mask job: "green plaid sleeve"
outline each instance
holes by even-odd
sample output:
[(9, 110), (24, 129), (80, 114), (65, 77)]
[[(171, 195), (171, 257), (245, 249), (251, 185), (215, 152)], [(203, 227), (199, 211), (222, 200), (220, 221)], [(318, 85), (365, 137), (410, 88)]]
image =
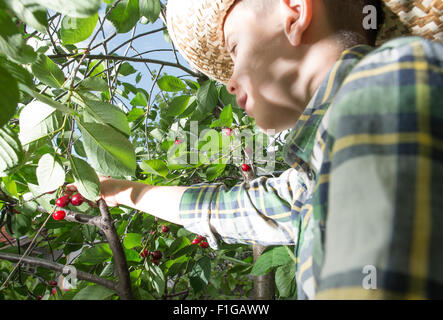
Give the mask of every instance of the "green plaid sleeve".
[(247, 183), (241, 181), (229, 190), (224, 184), (200, 184), (189, 187), (182, 197), (180, 205), (180, 217), (185, 228), (197, 234), (206, 236), (211, 247), (217, 248), (221, 241), (228, 243), (237, 243), (271, 245), (294, 245), (298, 242), (299, 218), (299, 213), (308, 191), (309, 180), (304, 172), (291, 168), (277, 178), (259, 177)]
[(346, 79), (329, 110), (328, 147), (330, 163), (328, 207), (324, 248), (324, 257), (317, 295), (317, 299), (416, 298), (443, 298), (443, 217), (442, 213), (443, 203), (443, 45), (418, 38), (406, 38), (392, 41), (371, 53), (358, 64)]

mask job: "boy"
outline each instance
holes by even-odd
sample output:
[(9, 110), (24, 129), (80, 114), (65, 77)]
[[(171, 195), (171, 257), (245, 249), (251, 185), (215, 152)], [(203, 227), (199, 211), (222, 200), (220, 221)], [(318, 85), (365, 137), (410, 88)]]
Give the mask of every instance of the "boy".
[[(125, 205), (150, 213), (207, 237), (211, 246), (216, 249), (218, 241), (295, 246), (297, 293), (298, 299), (363, 298), (443, 298), (442, 216), (439, 211), (443, 204), (443, 56), (441, 14), (442, 6), (435, 2), (427, 7), (419, 1), (411, 1), (402, 7), (405, 1), (385, 1), (393, 9), (409, 13), (424, 10), (420, 18), (406, 20), (421, 24), (421, 28), (410, 28), (417, 34), (421, 32), (435, 41), (417, 37), (396, 39), (374, 49), (378, 30), (365, 27), (363, 10), (374, 8), (381, 13), (380, 1), (334, 0), (169, 0), (167, 18), (171, 38), (192, 67), (227, 85), (229, 92), (237, 96), (238, 105), (254, 118), (259, 128), (280, 131), (292, 128), (284, 150), (285, 161), (293, 167), (277, 178), (259, 177), (248, 184), (240, 183), (229, 190), (221, 184), (204, 184), (188, 187), (154, 187), (127, 181), (102, 178), (102, 194), (109, 205)], [(371, 281), (364, 282), (369, 269), (375, 277)], [(428, 18), (435, 22), (429, 29)]]

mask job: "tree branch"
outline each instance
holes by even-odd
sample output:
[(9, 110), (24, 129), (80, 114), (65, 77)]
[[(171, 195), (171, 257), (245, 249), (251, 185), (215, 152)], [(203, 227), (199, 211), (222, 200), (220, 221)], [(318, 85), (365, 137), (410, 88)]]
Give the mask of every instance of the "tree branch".
[[(21, 258), (21, 255), (0, 252), (0, 259), (7, 260), (13, 262), (19, 262), (21, 259), (21, 263), (25, 263), (30, 265), (43, 267), (52, 270), (59, 272), (63, 272), (65, 265), (54, 262), (47, 260), (35, 257), (31, 257), (29, 256)], [(115, 282), (84, 272), (80, 270), (77, 270), (77, 277), (78, 279), (96, 283), (105, 287), (112, 290), (117, 291), (116, 284)]]
[(121, 299), (126, 300), (132, 300), (133, 298), (129, 271), (125, 254), (123, 247), (121, 243), (114, 225), (106, 203), (102, 198), (97, 201), (101, 214), (101, 219), (103, 227), (101, 229), (104, 233), (107, 239), (111, 249), (113, 253), (113, 256), (118, 275), (119, 275), (119, 283), (116, 289)]
[[(98, 55), (86, 54), (84, 58), (91, 59), (98, 59), (105, 60), (122, 61), (137, 62), (146, 63), (150, 63), (168, 66), (173, 67), (180, 69), (197, 78), (201, 76), (200, 74), (196, 73), (182, 65), (172, 62), (165, 61), (154, 59), (140, 58), (130, 57), (111, 55)], [(81, 56), (72, 56), (69, 54), (58, 54), (54, 55), (48, 55), (48, 58), (52, 59), (63, 58), (68, 58), (70, 57), (74, 59), (81, 59)]]
[[(72, 211), (65, 209), (63, 210), (66, 213), (65, 220), (70, 222), (74, 222), (84, 224), (91, 225), (99, 228), (102, 229), (107, 226), (103, 225), (102, 218), (99, 216), (93, 216)], [(39, 206), (38, 205), (37, 210), (38, 211), (42, 213), (49, 213), (43, 207)]]

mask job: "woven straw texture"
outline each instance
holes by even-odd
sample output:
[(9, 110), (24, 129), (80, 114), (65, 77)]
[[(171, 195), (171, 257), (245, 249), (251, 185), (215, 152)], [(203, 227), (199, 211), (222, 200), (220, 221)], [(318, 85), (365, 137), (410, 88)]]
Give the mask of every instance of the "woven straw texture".
[(407, 35), (415, 35), (424, 37), (436, 41), (443, 42), (443, 0), (417, 0), (413, 1), (409, 0), (384, 0), (385, 5), (384, 10), (386, 21), (384, 26), (379, 33), (377, 44), (381, 44), (395, 37)]
[[(225, 46), (222, 26), (227, 12), (236, 0), (168, 0), (167, 11), (167, 22), (169, 33), (174, 44), (193, 69), (202, 73), (224, 84), (228, 82), (232, 74), (234, 64)], [(385, 23), (378, 36), (377, 46), (395, 37), (409, 35), (422, 36), (435, 41), (443, 42), (443, 0), (384, 0)]]

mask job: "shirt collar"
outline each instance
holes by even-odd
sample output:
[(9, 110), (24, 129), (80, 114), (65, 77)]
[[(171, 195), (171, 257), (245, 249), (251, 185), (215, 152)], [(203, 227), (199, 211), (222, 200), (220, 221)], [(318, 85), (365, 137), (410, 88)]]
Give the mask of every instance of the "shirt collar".
[(346, 50), (341, 54), (340, 58), (336, 61), (310, 101), (294, 127), (290, 132), (287, 138), (283, 151), (284, 160), (293, 167), (295, 167), (300, 164), (306, 163), (310, 166), (310, 160), (313, 150), (316, 133), (323, 117), (337, 92), (346, 77), (355, 65), (374, 48), (366, 45), (359, 45)]

